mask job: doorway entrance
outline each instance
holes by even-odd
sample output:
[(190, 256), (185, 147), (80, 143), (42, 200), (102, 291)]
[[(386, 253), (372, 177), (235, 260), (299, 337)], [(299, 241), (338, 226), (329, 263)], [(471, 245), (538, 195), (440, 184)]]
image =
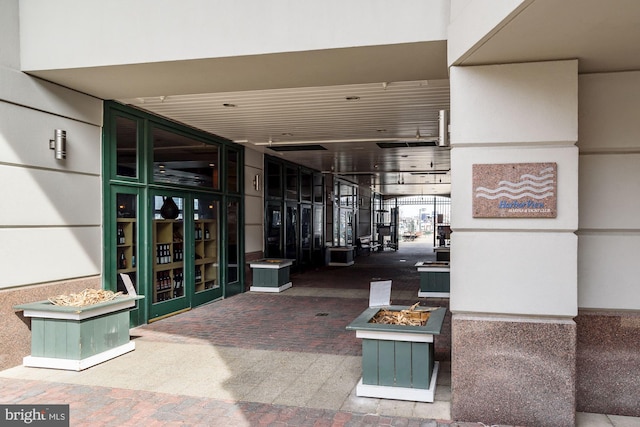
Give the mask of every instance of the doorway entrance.
[(243, 214), (244, 165), (243, 148), (209, 134), (191, 129), (150, 114), (107, 101), (105, 105), (104, 166), (105, 211), (104, 220), (105, 264), (103, 288), (112, 290), (127, 291), (123, 281), (128, 276), (139, 295), (145, 296), (131, 312), (131, 325), (135, 326), (165, 317), (220, 298), (242, 292), (244, 279)]

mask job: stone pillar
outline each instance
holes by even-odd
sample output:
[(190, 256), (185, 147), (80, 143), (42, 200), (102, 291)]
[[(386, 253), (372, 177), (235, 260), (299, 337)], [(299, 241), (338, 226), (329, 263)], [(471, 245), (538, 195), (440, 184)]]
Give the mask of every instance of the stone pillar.
[[(452, 247), (451, 252), (452, 372), (452, 418), (461, 421), (481, 421), (487, 424), (506, 424), (562, 427), (575, 425), (576, 363), (576, 326), (573, 319), (577, 314), (577, 261), (578, 193), (577, 104), (578, 82), (577, 61), (549, 62), (451, 68)], [(528, 213), (519, 218), (474, 215), (474, 164), (556, 164), (556, 214), (550, 218), (535, 217), (536, 213)], [(534, 198), (527, 196), (516, 200), (522, 203)]]

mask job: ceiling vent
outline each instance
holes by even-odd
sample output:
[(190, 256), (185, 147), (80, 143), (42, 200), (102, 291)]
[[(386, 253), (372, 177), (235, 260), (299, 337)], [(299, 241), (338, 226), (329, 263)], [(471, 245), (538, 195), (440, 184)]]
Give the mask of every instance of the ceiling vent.
[(396, 148), (401, 148), (424, 147), (429, 147), (437, 145), (437, 141), (409, 141), (405, 142), (380, 142), (376, 143), (381, 149)]
[(303, 151), (326, 150), (326, 148), (321, 145), (317, 144), (303, 144), (299, 145), (293, 145), (271, 146), (266, 147), (274, 151), (280, 152)]

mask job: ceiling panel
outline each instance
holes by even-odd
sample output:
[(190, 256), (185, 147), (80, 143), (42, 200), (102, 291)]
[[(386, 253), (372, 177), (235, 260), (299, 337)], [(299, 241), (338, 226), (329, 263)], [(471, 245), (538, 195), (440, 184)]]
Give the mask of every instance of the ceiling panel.
[[(437, 147), (439, 128), (438, 122), (439, 110), (449, 110), (449, 80), (421, 80), (332, 86), (231, 92), (121, 99), (125, 103), (226, 138), (256, 150), (288, 160), (313, 169), (332, 174), (372, 187), (386, 195), (450, 194), (450, 161), (448, 148)], [(320, 145), (324, 150), (275, 151), (271, 148), (310, 145)], [(396, 148), (380, 148), (380, 142), (407, 142), (406, 147)], [(441, 170), (439, 175), (430, 174)]]

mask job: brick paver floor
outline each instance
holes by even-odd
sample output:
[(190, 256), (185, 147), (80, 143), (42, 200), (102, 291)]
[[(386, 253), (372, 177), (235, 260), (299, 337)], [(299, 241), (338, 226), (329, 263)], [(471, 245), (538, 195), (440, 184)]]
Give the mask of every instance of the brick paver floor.
[(438, 427), (480, 427), (481, 423), (459, 423), (449, 420), (429, 420), (413, 418), (384, 416), (372, 414), (295, 407), (249, 402), (238, 402), (124, 389), (0, 378), (0, 402), (14, 404), (70, 404), (71, 426), (83, 427), (160, 426), (228, 427), (271, 426), (355, 427), (376, 426)]
[[(375, 278), (394, 278), (393, 289), (417, 291), (419, 284), (413, 265), (425, 256), (419, 251), (412, 253), (374, 254), (359, 258), (355, 266), (344, 268), (327, 267), (292, 274), (293, 286), (326, 289), (320, 296), (289, 296), (284, 292), (280, 294), (245, 293), (182, 313), (132, 330), (132, 338), (175, 343), (197, 343), (208, 342), (212, 345), (274, 351), (291, 351), (353, 356), (361, 355), (361, 341), (344, 328), (369, 305), (367, 298), (339, 298), (332, 289), (368, 289), (370, 281)], [(482, 423), (458, 423), (450, 420), (422, 419), (241, 401), (207, 398), (114, 387), (105, 387), (0, 377), (0, 404), (70, 404), (71, 426), (222, 426), (226, 427), (261, 426), (411, 426), (438, 427), (442, 426), (479, 427)], [(450, 316), (447, 316), (442, 336), (436, 340), (436, 359), (450, 361)], [(429, 301), (438, 305), (448, 306), (448, 299)], [(412, 304), (418, 299), (413, 300), (392, 301), (396, 304)]]

